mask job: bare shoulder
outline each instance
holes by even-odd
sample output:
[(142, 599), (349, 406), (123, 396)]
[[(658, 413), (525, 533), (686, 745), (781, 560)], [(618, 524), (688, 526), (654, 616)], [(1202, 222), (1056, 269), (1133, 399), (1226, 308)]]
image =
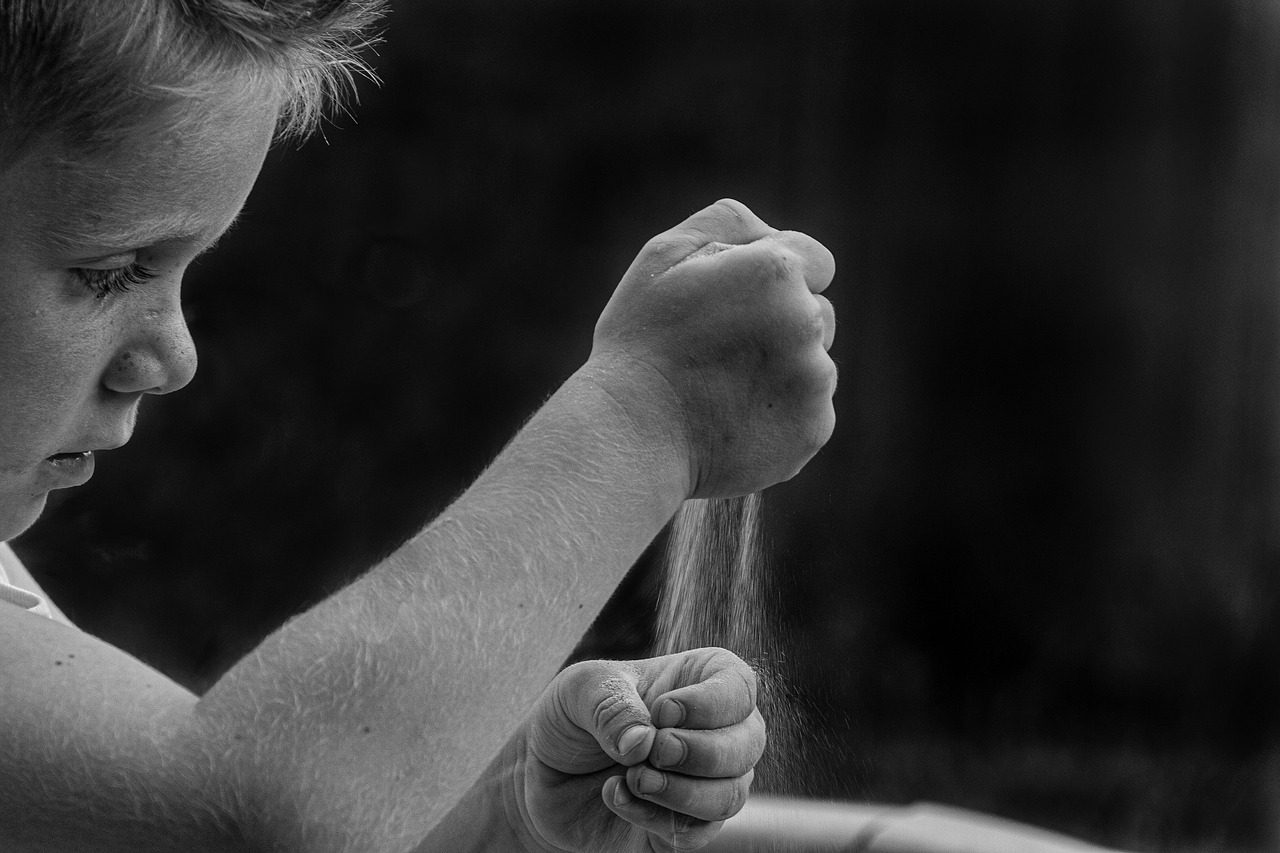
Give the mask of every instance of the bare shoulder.
[(0, 605), (0, 802), (0, 849), (17, 851), (136, 850), (192, 849), (235, 850), (232, 815), (218, 804), (228, 801), (214, 776), (194, 715), (196, 696), (139, 660), (81, 631), (12, 606)]
[(9, 605), (0, 608), (0, 678), (8, 687), (0, 695), (0, 706), (7, 724), (0, 728), (7, 735), (26, 714), (39, 714), (48, 726), (55, 719), (68, 719), (106, 725), (119, 716), (131, 717), (135, 711), (153, 717), (167, 709), (189, 708), (195, 704), (196, 697), (159, 672), (126, 653), (82, 631)]

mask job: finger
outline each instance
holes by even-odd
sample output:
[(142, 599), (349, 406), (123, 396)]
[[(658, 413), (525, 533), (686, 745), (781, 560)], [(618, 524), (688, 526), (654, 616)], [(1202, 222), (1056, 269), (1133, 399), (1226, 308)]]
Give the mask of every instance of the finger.
[(823, 349), (829, 351), (833, 343), (836, 331), (836, 319), (834, 309), (830, 301), (825, 297), (816, 293), (813, 298), (818, 302), (823, 330)]
[(760, 220), (745, 204), (733, 199), (722, 199), (697, 212), (670, 230), (698, 237), (703, 245), (714, 242), (733, 244), (745, 244), (779, 232)]
[(777, 242), (801, 257), (806, 285), (812, 293), (820, 293), (826, 289), (834, 278), (835, 270), (835, 260), (833, 254), (821, 243), (809, 235), (795, 231), (779, 231), (765, 238), (772, 242)]
[(763, 719), (758, 710), (740, 724), (717, 730), (678, 729), (663, 729), (657, 733), (649, 758), (650, 764), (659, 769), (678, 772), (686, 776), (716, 778), (729, 778), (742, 776), (752, 769), (762, 756), (766, 742), (766, 727)]
[(748, 244), (777, 232), (761, 220), (742, 203), (731, 199), (722, 199), (651, 239), (638, 258), (635, 269), (653, 278), (692, 257), (713, 253), (722, 248)]
[(709, 779), (685, 776), (681, 774), (656, 770), (645, 763), (628, 769), (626, 773), (626, 785), (636, 797), (699, 820), (723, 821), (738, 813), (746, 802), (753, 775), (753, 770), (739, 777)]
[(632, 824), (648, 832), (658, 840), (657, 849), (679, 851), (698, 849), (710, 843), (722, 825), (722, 821), (703, 821), (634, 796), (621, 776), (615, 776), (606, 781), (602, 788), (602, 797), (607, 807), (615, 814)]
[(757, 240), (741, 243), (725, 240), (710, 240), (681, 259), (682, 263), (737, 248), (751, 246), (784, 250), (799, 261), (798, 266), (807, 289), (814, 294), (823, 292), (832, 282), (835, 272), (835, 258), (828, 248), (805, 233), (794, 231), (776, 231), (772, 231)]
[(697, 672), (689, 673), (688, 681), (694, 682), (661, 694), (653, 704), (652, 718), (658, 728), (718, 729), (733, 725), (747, 719), (755, 709), (757, 686), (755, 672), (735, 655), (725, 650), (720, 650), (701, 663)]
[(535, 726), (531, 734), (531, 746), (540, 759), (556, 767), (580, 759), (583, 744), (572, 735), (579, 731), (587, 733), (614, 762), (629, 766), (645, 759), (651, 747), (655, 733), (647, 707), (637, 691), (637, 673), (633, 667), (620, 662), (586, 661), (568, 668), (553, 683), (556, 692), (553, 707), (561, 710), (572, 726)]

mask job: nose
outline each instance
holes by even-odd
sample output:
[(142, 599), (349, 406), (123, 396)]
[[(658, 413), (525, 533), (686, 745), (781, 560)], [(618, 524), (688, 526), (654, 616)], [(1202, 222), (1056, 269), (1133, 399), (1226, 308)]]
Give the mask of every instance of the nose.
[(184, 387), (194, 376), (197, 364), (196, 350), (180, 306), (176, 299), (162, 307), (148, 307), (126, 332), (108, 364), (103, 380), (105, 386), (114, 392), (134, 394), (141, 393), (166, 394)]

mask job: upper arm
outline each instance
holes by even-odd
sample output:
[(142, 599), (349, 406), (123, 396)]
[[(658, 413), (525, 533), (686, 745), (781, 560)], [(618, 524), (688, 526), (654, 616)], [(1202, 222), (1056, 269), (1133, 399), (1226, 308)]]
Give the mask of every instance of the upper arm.
[(209, 753), (195, 714), (196, 697), (150, 667), (88, 634), (11, 606), (0, 606), (0, 849), (7, 851), (178, 851), (226, 851), (246, 849), (236, 839), (235, 797), (222, 779), (218, 761)]

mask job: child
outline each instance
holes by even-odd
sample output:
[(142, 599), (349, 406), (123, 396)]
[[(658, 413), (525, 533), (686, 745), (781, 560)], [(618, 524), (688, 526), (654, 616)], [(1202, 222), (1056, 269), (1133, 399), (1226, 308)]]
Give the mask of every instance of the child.
[[(638, 662), (591, 662), (555, 672), (628, 568), (686, 498), (745, 494), (791, 476), (824, 444), (834, 424), (833, 314), (820, 292), (834, 276), (831, 255), (808, 236), (771, 229), (737, 202), (720, 202), (650, 241), (627, 272), (597, 325), (592, 354), (463, 496), (409, 542), (353, 584), (285, 625), (198, 698), (138, 661), (65, 623), (7, 549), (0, 566), (0, 849), (17, 851), (256, 850), (685, 850), (704, 845), (742, 805), (765, 740), (750, 669), (726, 651), (707, 649)], [(304, 133), (359, 63), (356, 55), (380, 9), (372, 0), (0, 0), (0, 542), (18, 535), (38, 517), (50, 490), (80, 485), (93, 474), (94, 455), (128, 442), (142, 396), (176, 391), (190, 380), (197, 363), (178, 298), (182, 272), (234, 222), (274, 138)]]

